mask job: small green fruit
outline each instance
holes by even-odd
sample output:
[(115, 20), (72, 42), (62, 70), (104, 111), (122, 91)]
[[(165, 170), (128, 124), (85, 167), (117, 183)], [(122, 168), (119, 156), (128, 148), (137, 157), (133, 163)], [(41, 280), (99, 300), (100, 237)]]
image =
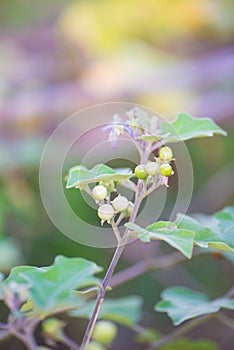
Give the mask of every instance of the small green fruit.
[(173, 170), (170, 164), (166, 163), (164, 165), (163, 163), (160, 167), (160, 174), (167, 177), (171, 175), (172, 175), (173, 171)]
[(99, 321), (96, 325), (93, 332), (92, 338), (97, 341), (103, 344), (111, 344), (115, 338), (117, 334), (117, 329), (116, 325), (112, 322), (108, 321)]
[(99, 217), (102, 221), (102, 223), (106, 221), (109, 223), (110, 221), (114, 216), (115, 212), (113, 206), (109, 204), (102, 204), (98, 209), (98, 215)]
[(96, 342), (93, 342), (93, 341), (89, 343), (90, 344), (86, 346), (84, 350), (106, 350), (102, 345)]
[(49, 318), (43, 322), (42, 325), (42, 330), (52, 338), (52, 339), (59, 340), (63, 339), (63, 329), (65, 325), (63, 322), (55, 318)]
[(147, 174), (145, 170), (145, 166), (143, 165), (139, 165), (136, 167), (134, 172), (136, 177), (140, 179), (145, 180), (147, 178)]
[(102, 185), (98, 185), (94, 187), (92, 191), (93, 196), (95, 200), (104, 200), (107, 196), (107, 188)]
[(145, 169), (148, 175), (154, 176), (158, 174), (159, 172), (159, 167), (158, 163), (154, 162), (150, 162), (146, 164)]
[(164, 146), (166, 147), (162, 147), (159, 152), (159, 154), (160, 160), (165, 161), (171, 161), (173, 157), (173, 155), (172, 151), (170, 147)]
[(127, 209), (127, 208), (129, 204), (129, 202), (127, 198), (123, 196), (120, 195), (118, 196), (111, 202), (114, 208), (117, 212), (121, 212)]

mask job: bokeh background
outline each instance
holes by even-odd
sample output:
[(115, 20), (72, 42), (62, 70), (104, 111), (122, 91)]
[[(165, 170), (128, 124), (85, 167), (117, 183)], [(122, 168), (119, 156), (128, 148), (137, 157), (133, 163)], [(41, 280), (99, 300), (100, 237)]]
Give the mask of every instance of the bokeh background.
[[(194, 192), (189, 212), (203, 212), (208, 214), (234, 203), (233, 175), (234, 167), (233, 151), (234, 147), (234, 103), (233, 93), (234, 87), (233, 0), (158, 0), (87, 0), (83, 1), (61, 0), (50, 2), (43, 0), (38, 2), (27, 0), (0, 0), (0, 7), (0, 223), (0, 270), (7, 274), (12, 266), (19, 264), (33, 264), (39, 266), (50, 264), (56, 255), (79, 256), (94, 260), (106, 268), (113, 253), (113, 249), (97, 249), (83, 246), (68, 239), (55, 228), (48, 218), (41, 201), (38, 180), (39, 163), (43, 148), (49, 136), (58, 125), (70, 115), (83, 108), (99, 103), (114, 101), (124, 101), (145, 105), (173, 118), (181, 111), (187, 111), (196, 116), (210, 116), (229, 133), (227, 137), (191, 141), (187, 143), (194, 166)], [(134, 294), (141, 295), (145, 300), (142, 324), (167, 332), (172, 328), (166, 316), (151, 312), (153, 303), (158, 300), (161, 289), (166, 286), (180, 284), (209, 293), (211, 297), (221, 295), (233, 284), (233, 264), (225, 257), (209, 254), (168, 270), (155, 272), (129, 283), (113, 292), (111, 296), (120, 296)], [(213, 320), (209, 326), (196, 329), (190, 335), (197, 339), (207, 337), (217, 341), (221, 350), (232, 349), (232, 334)], [(153, 245), (149, 248), (135, 245), (127, 249), (118, 270), (148, 256), (155, 256), (167, 251), (164, 246)], [(142, 349), (133, 342), (133, 334), (121, 327), (118, 341), (112, 348), (118, 350), (123, 348)], [(68, 331), (75, 340), (80, 341), (86, 322), (68, 320)], [(7, 341), (0, 345), (0, 350), (25, 349), (17, 341)], [(6, 316), (6, 311), (1, 304), (0, 315), (2, 321)], [(169, 203), (173, 196), (173, 187), (169, 192)], [(73, 192), (71, 200), (77, 200)]]

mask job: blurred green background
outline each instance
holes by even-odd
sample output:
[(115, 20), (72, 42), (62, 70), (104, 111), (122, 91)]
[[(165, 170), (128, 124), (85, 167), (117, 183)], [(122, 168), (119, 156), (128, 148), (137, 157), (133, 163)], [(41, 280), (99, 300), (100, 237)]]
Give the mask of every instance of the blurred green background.
[[(0, 270), (7, 274), (12, 266), (19, 264), (33, 264), (39, 266), (50, 264), (56, 255), (81, 256), (95, 261), (106, 268), (113, 253), (113, 249), (96, 249), (80, 245), (68, 239), (53, 226), (43, 208), (39, 190), (38, 177), (39, 163), (43, 148), (49, 136), (60, 123), (77, 110), (102, 102), (123, 101), (141, 104), (155, 109), (174, 119), (179, 111), (186, 111), (198, 116), (210, 116), (229, 133), (227, 137), (191, 141), (187, 143), (194, 166), (194, 192), (189, 211), (210, 213), (234, 203), (233, 175), (234, 167), (233, 151), (234, 143), (233, 61), (234, 57), (233, 34), (233, 0), (227, 0), (158, 0), (87, 0), (83, 1), (59, 0), (55, 2), (22, 0), (1, 0), (0, 5), (0, 174)], [(204, 291), (215, 297), (225, 292), (233, 282), (233, 264), (222, 257), (211, 255), (197, 257), (192, 261), (169, 270), (152, 273), (112, 292), (113, 297), (137, 293), (145, 298), (143, 325), (150, 325), (166, 333), (171, 327), (165, 315), (151, 313), (152, 306), (159, 297), (159, 293), (164, 286), (179, 284)], [(212, 321), (210, 326), (191, 332), (195, 338), (210, 337), (218, 342), (221, 350), (232, 350), (230, 332)], [(142, 249), (141, 244), (135, 244), (127, 249), (118, 269), (123, 268), (149, 255), (163, 254), (165, 247), (156, 245)], [(114, 350), (125, 348), (140, 349), (133, 341), (128, 330), (121, 329), (118, 343), (113, 346)], [(81, 338), (85, 322), (69, 321), (68, 331), (77, 341)], [(0, 345), (0, 350), (25, 349), (18, 342), (8, 341)], [(6, 310), (1, 305), (0, 316), (2, 320), (6, 317)], [(173, 198), (173, 187), (169, 192), (168, 206)], [(70, 200), (77, 201), (73, 192)]]

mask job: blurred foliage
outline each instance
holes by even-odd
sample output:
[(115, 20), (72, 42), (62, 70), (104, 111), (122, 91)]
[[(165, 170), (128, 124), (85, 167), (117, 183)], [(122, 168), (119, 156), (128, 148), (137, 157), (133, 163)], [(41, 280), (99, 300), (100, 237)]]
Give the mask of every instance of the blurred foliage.
[[(233, 0), (201, 0), (147, 1), (131, 0), (65, 0), (33, 2), (29, 0), (0, 0), (1, 39), (0, 82), (0, 270), (7, 274), (11, 267), (18, 264), (33, 264), (39, 266), (50, 264), (56, 255), (61, 254), (70, 257), (80, 256), (95, 261), (105, 269), (114, 251), (81, 246), (65, 237), (50, 222), (42, 206), (38, 182), (38, 167), (44, 144), (51, 133), (60, 122), (76, 110), (98, 102), (119, 100), (144, 104), (172, 117), (183, 109), (199, 116), (212, 116), (229, 133), (226, 138), (217, 137), (213, 140), (196, 140), (186, 143), (194, 165), (194, 194), (189, 211), (210, 214), (223, 207), (234, 203), (233, 180), (234, 115), (232, 70), (233, 66)], [(137, 293), (146, 299), (145, 310), (150, 311), (161, 288), (178, 282), (204, 291), (215, 297), (229, 288), (234, 268), (222, 256), (211, 253), (196, 258), (188, 263), (162, 273), (158, 271), (131, 282), (111, 293), (117, 297)], [(169, 248), (159, 249), (155, 246), (149, 251), (135, 246), (129, 248), (118, 268), (122, 268), (149, 255), (161, 254)], [(98, 222), (94, 211), (87, 207), (75, 190), (68, 195), (72, 208), (81, 207), (83, 220)], [(214, 325), (206, 332), (219, 343), (221, 349), (232, 350), (231, 338), (223, 337), (224, 330), (216, 329)], [(160, 324), (163, 330), (168, 329), (168, 322), (163, 315), (150, 315), (147, 311), (143, 321), (151, 325)], [(167, 203), (168, 211), (176, 196), (176, 178), (171, 181)], [(20, 349), (19, 343), (0, 343), (0, 350)], [(69, 323), (69, 331), (76, 337), (78, 328), (82, 330), (85, 324)], [(129, 334), (122, 333), (122, 338), (130, 349)], [(4, 318), (5, 310), (1, 307), (0, 314)]]
[(225, 1), (225, 6), (221, 5), (219, 1), (208, 0), (198, 1), (189, 0), (161, 1), (147, 0), (142, 7), (142, 1), (138, 0), (101, 0), (99, 1), (81, 1), (72, 3), (66, 10), (61, 19), (61, 28), (65, 35), (72, 41), (82, 45), (87, 49), (99, 53), (109, 52), (119, 49), (133, 41), (141, 40), (153, 43), (162, 43), (171, 42), (175, 40), (184, 40), (193, 38), (194, 41), (201, 36), (208, 38), (212, 38), (219, 35), (221, 40), (230, 38), (233, 23), (231, 13), (231, 1)]

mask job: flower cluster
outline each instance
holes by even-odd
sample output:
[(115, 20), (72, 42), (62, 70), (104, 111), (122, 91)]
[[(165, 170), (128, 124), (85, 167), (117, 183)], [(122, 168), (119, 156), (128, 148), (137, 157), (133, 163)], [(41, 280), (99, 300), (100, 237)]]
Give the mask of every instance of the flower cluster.
[(111, 201), (111, 196), (112, 192), (117, 192), (114, 181), (109, 182), (101, 182), (93, 188), (91, 194), (93, 198), (99, 206), (97, 211), (98, 215), (101, 220), (102, 226), (104, 222), (111, 223), (111, 221), (115, 216), (117, 214), (122, 214), (123, 217), (128, 217), (131, 215), (133, 204), (126, 197), (119, 194)]
[(126, 115), (128, 119), (124, 122), (119, 115), (114, 115), (112, 122), (103, 128), (103, 131), (110, 130), (109, 137), (108, 139), (111, 143), (111, 147), (116, 147), (117, 142), (118, 138), (124, 134), (128, 134), (130, 137), (132, 139), (139, 143), (144, 148), (147, 141), (147, 136), (151, 137), (150, 142), (152, 144), (152, 140), (156, 142), (163, 138), (162, 132), (160, 128), (159, 121), (158, 117), (155, 116), (149, 117), (147, 113), (137, 107), (135, 107), (127, 112)]
[[(138, 197), (142, 199), (155, 189), (162, 185), (168, 186), (168, 179), (174, 173), (171, 164), (173, 157), (173, 153), (170, 147), (163, 145), (163, 137), (158, 118), (155, 116), (150, 117), (147, 113), (138, 108), (133, 108), (127, 113), (127, 120), (123, 121), (118, 115), (114, 115), (113, 122), (106, 126), (103, 130), (109, 130), (109, 141), (111, 141), (112, 146), (116, 146), (116, 142), (122, 135), (127, 134), (130, 136), (140, 154), (140, 164), (136, 166), (134, 173), (128, 171), (127, 177), (123, 177), (124, 173), (117, 174), (110, 168), (106, 169), (104, 165), (97, 169), (90, 171), (83, 168), (75, 168), (78, 173), (85, 170), (87, 174), (87, 182), (91, 175), (92, 181), (80, 184), (75, 186), (86, 191), (95, 201), (98, 206), (97, 213), (102, 225), (106, 222), (117, 227), (123, 219), (131, 217), (134, 210), (134, 204), (121, 194), (117, 192), (116, 185), (126, 187), (134, 192), (135, 200)], [(157, 156), (151, 161), (152, 154), (157, 150)], [(93, 188), (88, 187), (91, 183), (95, 183)], [(137, 181), (131, 179), (135, 176)], [(116, 230), (116, 237), (119, 238)]]

